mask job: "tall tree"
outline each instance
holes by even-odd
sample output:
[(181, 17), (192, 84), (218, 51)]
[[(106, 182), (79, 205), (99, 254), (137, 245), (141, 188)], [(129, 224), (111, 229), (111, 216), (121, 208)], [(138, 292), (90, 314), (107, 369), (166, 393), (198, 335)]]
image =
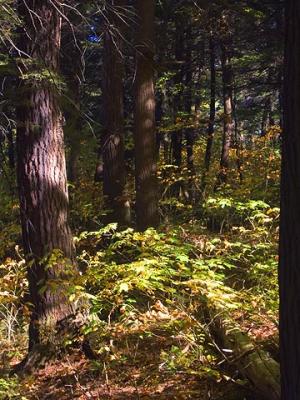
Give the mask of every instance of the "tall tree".
[(20, 29), (19, 52), (19, 66), (21, 73), (19, 88), (20, 101), (17, 108), (17, 170), (24, 252), (28, 263), (28, 277), (30, 298), (32, 309), (29, 331), (29, 351), (33, 352), (45, 345), (51, 345), (59, 322), (68, 319), (74, 312), (74, 308), (68, 299), (68, 295), (65, 291), (69, 279), (77, 270), (74, 260), (74, 248), (68, 221), (68, 199), (62, 118), (58, 100), (59, 70), (59, 56), (61, 36), (61, 21), (63, 12), (58, 3), (44, 0), (29, 0), (18, 2), (18, 12), (24, 23)]
[[(182, 28), (183, 20), (180, 12), (179, 15), (175, 14), (175, 53), (176, 73), (174, 78), (175, 90), (175, 94), (173, 98), (173, 110), (174, 118), (175, 130), (172, 134), (172, 152), (173, 164), (180, 168), (182, 163), (182, 129), (177, 129), (176, 125), (178, 121), (180, 111), (184, 108), (182, 103), (183, 97), (182, 84), (184, 77), (183, 67), (184, 61), (184, 50), (183, 46), (184, 40), (184, 31)], [(174, 195), (178, 197), (180, 189), (180, 184), (176, 184), (173, 191)]]
[(280, 350), (281, 360), (282, 400), (296, 400), (300, 398), (300, 342), (299, 338), (300, 322), (300, 267), (299, 263), (300, 257), (300, 190), (299, 186), (300, 172), (300, 50), (300, 3), (296, 0), (286, 0), (286, 35), (285, 66), (284, 105), (284, 132), (282, 138), (282, 166), (281, 199), (280, 246), (279, 278), (280, 296)]
[(135, 101), (134, 124), (135, 157), (136, 165), (136, 208), (137, 226), (139, 230), (143, 230), (149, 227), (155, 227), (158, 223), (158, 192), (156, 170), (156, 140), (155, 117), (154, 73), (154, 67), (153, 63), (154, 51), (154, 26), (155, 4), (155, 0), (137, 0), (138, 33), (137, 34), (138, 42), (136, 46), (136, 56), (137, 62), (135, 84)]
[(230, 20), (230, 11), (225, 11), (222, 16), (221, 27), (221, 57), (222, 69), (223, 91), (224, 113), (224, 121), (223, 138), (219, 172), (217, 186), (227, 181), (227, 172), (229, 165), (229, 152), (234, 133), (233, 104), (233, 73), (231, 60), (232, 56), (232, 36)]
[(185, 35), (185, 72), (184, 81), (185, 85), (184, 100), (184, 107), (186, 122), (188, 126), (185, 129), (186, 151), (187, 165), (189, 176), (188, 187), (185, 191), (188, 201), (192, 203), (195, 201), (195, 185), (193, 179), (194, 174), (195, 176), (194, 155), (194, 151), (195, 133), (194, 129), (191, 125), (192, 104), (193, 100), (192, 90), (193, 88), (193, 79), (192, 50), (193, 46), (192, 27), (192, 20), (188, 16), (187, 21), (187, 25)]
[(126, 4), (124, 0), (110, 0), (108, 3), (108, 11), (107, 18), (109, 22), (106, 28), (104, 42), (104, 63), (103, 86), (104, 120), (104, 133), (102, 137), (103, 180), (103, 190), (106, 201), (106, 208), (110, 209), (109, 220), (125, 225), (130, 223), (130, 210), (129, 201), (126, 196), (125, 191), (125, 187), (126, 179), (125, 175), (124, 142), (123, 79), (124, 72), (123, 57), (124, 25), (123, 18), (124, 10), (122, 9)]
[(207, 137), (205, 157), (203, 177), (202, 178), (202, 191), (204, 191), (206, 186), (207, 180), (207, 175), (209, 171), (212, 155), (212, 150), (214, 138), (215, 125), (216, 107), (216, 45), (213, 31), (211, 32), (209, 40), (210, 60), (210, 113), (208, 126), (207, 131)]
[(61, 70), (67, 83), (65, 112), (66, 124), (65, 131), (68, 144), (70, 149), (67, 164), (68, 179), (72, 182), (76, 182), (79, 175), (79, 166), (80, 146), (82, 139), (82, 126), (81, 99), (81, 92), (83, 77), (84, 64), (83, 55), (83, 51), (81, 43), (83, 35), (82, 22), (82, 16), (76, 11), (67, 14), (68, 20), (63, 22), (62, 29)]

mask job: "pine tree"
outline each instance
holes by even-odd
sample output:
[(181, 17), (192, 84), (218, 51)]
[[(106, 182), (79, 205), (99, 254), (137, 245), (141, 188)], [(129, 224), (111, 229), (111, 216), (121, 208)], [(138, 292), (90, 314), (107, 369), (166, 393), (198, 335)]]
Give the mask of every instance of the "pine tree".
[(20, 31), (19, 45), (20, 53), (19, 67), (22, 72), (18, 89), (20, 99), (17, 109), (17, 171), (24, 252), (27, 260), (30, 301), (33, 305), (29, 330), (29, 353), (39, 353), (44, 346), (51, 346), (55, 340), (57, 327), (63, 321), (68, 319), (75, 312), (74, 307), (68, 298), (67, 288), (70, 280), (77, 272), (74, 256), (74, 246), (68, 220), (68, 197), (62, 119), (58, 98), (59, 92), (59, 56), (61, 36), (61, 9), (44, 0), (28, 0), (27, 2), (19, 1), (18, 12), (23, 21), (23, 25)]
[(153, 63), (154, 51), (154, 26), (155, 0), (146, 1), (142, 0), (137, 0), (137, 6), (138, 26), (136, 52), (137, 64), (135, 88), (134, 140), (135, 144), (136, 178), (136, 210), (137, 226), (139, 230), (144, 230), (149, 227), (156, 227), (158, 223), (158, 192), (156, 172), (156, 140), (155, 117), (154, 73), (154, 67)]

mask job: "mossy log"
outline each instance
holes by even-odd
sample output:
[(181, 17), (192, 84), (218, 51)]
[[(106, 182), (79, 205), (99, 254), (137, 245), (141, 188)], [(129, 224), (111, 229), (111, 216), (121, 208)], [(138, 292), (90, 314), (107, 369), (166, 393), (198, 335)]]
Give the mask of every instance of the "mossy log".
[[(243, 332), (233, 320), (221, 313), (215, 313), (214, 315), (210, 312), (211, 318), (210, 326), (214, 335), (216, 335), (223, 349), (230, 350), (231, 355), (227, 360), (237, 368), (244, 378), (250, 382), (255, 392), (266, 400), (280, 400), (280, 369), (279, 365), (275, 360), (271, 358), (270, 354), (251, 340), (247, 334)], [(225, 350), (224, 354), (228, 354)]]

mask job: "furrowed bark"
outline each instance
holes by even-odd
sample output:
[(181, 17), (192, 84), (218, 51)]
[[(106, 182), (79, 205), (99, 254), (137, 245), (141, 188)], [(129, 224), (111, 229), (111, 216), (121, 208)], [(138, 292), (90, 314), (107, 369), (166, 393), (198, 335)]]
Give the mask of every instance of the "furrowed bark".
[[(53, 343), (58, 323), (69, 318), (75, 311), (74, 306), (69, 300), (67, 290), (70, 281), (77, 273), (73, 242), (68, 220), (68, 198), (62, 118), (58, 100), (58, 89), (59, 55), (61, 35), (61, 13), (46, 0), (30, 0), (26, 2), (20, 1), (18, 5), (18, 12), (24, 24), (20, 31), (19, 47), (21, 51), (19, 62), (19, 67), (22, 72), (19, 84), (19, 95), (21, 99), (17, 108), (17, 173), (21, 215), (22, 233), (24, 250), (28, 265), (28, 275), (30, 299), (32, 306), (32, 311), (29, 332), (29, 352), (34, 351), (35, 347)], [(26, 58), (25, 53), (31, 56)]]

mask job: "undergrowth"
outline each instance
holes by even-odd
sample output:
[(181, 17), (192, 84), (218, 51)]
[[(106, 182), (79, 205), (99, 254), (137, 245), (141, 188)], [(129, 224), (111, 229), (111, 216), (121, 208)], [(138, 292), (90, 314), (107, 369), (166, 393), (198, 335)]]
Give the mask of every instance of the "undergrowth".
[[(279, 210), (273, 203), (267, 204), (267, 197), (254, 200), (226, 188), (210, 196), (193, 211), (182, 202), (168, 198), (163, 200), (162, 209), (171, 208), (178, 211), (174, 220), (176, 224), (170, 220), (158, 230), (150, 229), (143, 233), (136, 232), (133, 228), (119, 230), (117, 225), (113, 224), (91, 231), (100, 224), (91, 200), (84, 190), (81, 195), (87, 207), (74, 206), (72, 211), (78, 232), (75, 241), (77, 249), (77, 259), (81, 274), (70, 289), (71, 300), (75, 302), (84, 297), (90, 305), (89, 320), (82, 333), (88, 337), (98, 358), (90, 364), (90, 370), (105, 375), (109, 370), (136, 363), (150, 362), (147, 357), (155, 359), (157, 377), (179, 373), (210, 379), (217, 382), (228, 381), (244, 386), (243, 378), (230, 368), (224, 368), (224, 353), (210, 333), (210, 321), (205, 309), (215, 308), (234, 320), (241, 330), (250, 334), (257, 343), (277, 351), (277, 317), (278, 301), (277, 278), (277, 249)], [(27, 342), (27, 328), (30, 306), (28, 302), (25, 263), (20, 245), (20, 230), (18, 226), (16, 201), (2, 197), (4, 217), (0, 232), (0, 288), (0, 338), (2, 365), (6, 366), (21, 359), (26, 352)], [(8, 378), (4, 371), (0, 383), (0, 399), (22, 398), (22, 385), (17, 378)], [(13, 214), (7, 218), (7, 207), (13, 210)]]

